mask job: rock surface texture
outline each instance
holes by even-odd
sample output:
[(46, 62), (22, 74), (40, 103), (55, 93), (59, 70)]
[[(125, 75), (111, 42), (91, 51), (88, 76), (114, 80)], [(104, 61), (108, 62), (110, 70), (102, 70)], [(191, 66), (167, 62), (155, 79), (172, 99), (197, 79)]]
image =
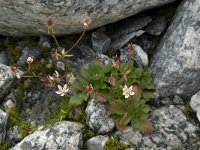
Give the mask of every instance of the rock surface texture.
[(109, 23), (118, 21), (119, 20), (135, 14), (141, 11), (166, 4), (175, 1), (175, 0), (138, 0), (137, 1), (133, 0), (122, 1), (120, 0), (104, 0), (100, 1), (96, 0), (50, 0), (47, 1), (43, 0), (14, 0), (16, 1), (8, 0), (0, 0), (0, 8), (1, 6), (0, 14), (3, 14), (0, 20), (0, 24), (1, 28), (0, 30), (0, 34), (16, 36), (33, 35), (47, 34), (47, 29), (45, 25), (46, 20), (48, 16), (52, 16), (55, 24), (56, 24), (55, 31), (58, 35), (64, 34), (68, 34), (77, 32), (81, 32), (83, 29), (82, 24), (82, 20), (85, 16), (89, 16), (92, 20), (92, 24), (90, 25), (90, 29), (99, 27)]
[(173, 21), (167, 31), (157, 49), (158, 50), (153, 60), (152, 65), (154, 72), (154, 77), (158, 92), (161, 96), (166, 97), (177, 95), (181, 96), (185, 98), (190, 97), (198, 91), (200, 90), (200, 85), (199, 87), (200, 79), (200, 52), (199, 47), (200, 49), (200, 30), (199, 26), (200, 18), (199, 12), (200, 13), (200, 0), (184, 0), (180, 5), (175, 16)]
[(6, 113), (0, 109), (0, 144), (4, 142), (5, 137), (6, 133), (6, 127), (8, 118), (8, 114)]
[(88, 104), (86, 110), (85, 109), (86, 115), (86, 120), (89, 127), (96, 133), (100, 134), (104, 134), (109, 132), (113, 129), (115, 125), (114, 120), (108, 117), (106, 111), (105, 105), (97, 103), (95, 99), (92, 99)]
[(108, 140), (109, 140), (109, 138), (105, 136), (99, 135), (97, 136), (96, 136), (88, 140), (86, 144), (87, 146), (87, 150), (103, 150), (103, 148)]
[(12, 72), (10, 67), (2, 64), (0, 64), (0, 98), (6, 93), (7, 93), (9, 89), (10, 89), (12, 84), (15, 77), (14, 73)]
[(194, 95), (191, 97), (190, 105), (194, 112), (195, 111), (196, 112), (198, 120), (200, 121), (200, 91), (198, 92)]
[(45, 150), (43, 149), (50, 150), (80, 150), (82, 146), (82, 130), (83, 126), (79, 123), (72, 122), (66, 121), (55, 123), (53, 127), (42, 130), (43, 131), (38, 130), (26, 137), (19, 143), (14, 147), (13, 146), (12, 150)]
[[(139, 149), (143, 147), (147, 148), (160, 149), (195, 149), (198, 144), (197, 143), (199, 136), (198, 138), (199, 126), (194, 123), (189, 121), (180, 108), (175, 107), (174, 105), (170, 105), (169, 107), (163, 107), (159, 109), (154, 110), (151, 114), (151, 118), (153, 125), (155, 129), (155, 133), (150, 135), (144, 135), (139, 132), (140, 131), (135, 131), (130, 127), (123, 131), (119, 131), (115, 133), (115, 137), (132, 146), (134, 145), (138, 146)], [(194, 144), (192, 143), (196, 143), (196, 145)]]

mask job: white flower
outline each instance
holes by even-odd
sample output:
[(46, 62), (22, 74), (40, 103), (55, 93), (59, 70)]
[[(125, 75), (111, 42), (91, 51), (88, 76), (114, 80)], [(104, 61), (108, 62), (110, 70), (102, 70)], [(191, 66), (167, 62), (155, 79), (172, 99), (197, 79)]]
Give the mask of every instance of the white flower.
[(54, 72), (53, 76), (50, 76), (49, 74), (49, 79), (53, 81), (59, 81), (60, 79), (59, 78), (59, 74), (55, 69), (55, 74)]
[(66, 83), (63, 87), (63, 88), (59, 85), (58, 84), (58, 89), (60, 90), (56, 91), (56, 93), (62, 96), (66, 95), (66, 93), (67, 93), (69, 89), (67, 85)]
[(32, 57), (28, 57), (27, 59), (27, 63), (30, 65), (31, 63), (32, 65), (33, 59)]
[(132, 95), (136, 94), (133, 92), (133, 87), (131, 86), (128, 88), (126, 84), (123, 88), (123, 96), (124, 94), (126, 99), (127, 98), (131, 95)]

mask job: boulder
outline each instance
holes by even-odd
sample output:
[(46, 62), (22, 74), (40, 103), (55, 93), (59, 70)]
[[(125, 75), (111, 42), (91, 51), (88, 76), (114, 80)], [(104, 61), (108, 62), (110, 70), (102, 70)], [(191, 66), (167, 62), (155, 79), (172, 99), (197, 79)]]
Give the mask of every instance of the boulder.
[(117, 131), (114, 135), (115, 138), (117, 138), (131, 146), (131, 147), (135, 145), (139, 149), (143, 148), (152, 149), (196, 149), (198, 145), (199, 137), (198, 132), (199, 134), (199, 125), (188, 119), (185, 115), (182, 110), (182, 108), (175, 107), (174, 105), (169, 105), (171, 106), (162, 107), (151, 112), (150, 117), (150, 118), (155, 129), (154, 133), (150, 135), (145, 135), (139, 132), (134, 130), (130, 127), (122, 131)]
[(39, 1), (31, 0), (17, 0), (13, 1), (9, 0), (5, 1), (4, 0), (0, 0), (0, 5), (2, 9), (0, 10), (0, 14), (4, 14), (0, 19), (0, 24), (1, 28), (0, 30), (0, 34), (6, 35), (17, 36), (25, 36), (47, 34), (47, 28), (45, 24), (48, 16), (52, 16), (55, 26), (55, 30), (54, 30), (57, 35), (61, 35), (73, 33), (80, 33), (83, 29), (82, 21), (85, 16), (89, 16), (92, 20), (92, 24), (90, 26), (90, 30), (104, 25), (110, 23), (115, 22), (119, 20), (133, 15), (144, 10), (160, 6), (169, 3), (176, 1), (174, 0), (137, 0), (138, 1), (129, 0), (125, 1), (117, 0), (109, 1), (111, 0), (104, 0), (100, 1), (96, 0), (59, 0), (44, 1), (44, 0)]
[(19, 143), (10, 150), (41, 150), (45, 149), (52, 150), (59, 150), (57, 149), (64, 150), (81, 150), (82, 145), (83, 141), (82, 136), (82, 131), (83, 127), (82, 124), (73, 122), (65, 121), (60, 121), (62, 122), (55, 123), (52, 127), (44, 129), (45, 130), (38, 130), (34, 132), (26, 137)]
[(162, 39), (157, 49), (157, 52), (153, 58), (152, 65), (154, 76), (155, 82), (157, 86), (157, 92), (163, 97), (172, 97), (176, 95), (180, 96), (185, 99), (190, 97), (200, 90), (200, 85), (199, 87), (200, 79), (200, 49), (199, 51), (200, 45), (200, 30), (199, 26), (200, 18), (199, 12), (200, 13), (200, 0), (184, 0), (180, 5), (171, 24), (166, 33)]

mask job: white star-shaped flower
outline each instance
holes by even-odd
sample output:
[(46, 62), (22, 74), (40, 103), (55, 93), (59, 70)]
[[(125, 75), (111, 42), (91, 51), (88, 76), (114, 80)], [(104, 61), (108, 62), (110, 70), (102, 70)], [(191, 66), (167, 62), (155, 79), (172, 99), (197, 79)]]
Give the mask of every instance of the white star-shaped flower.
[(131, 95), (134, 95), (135, 93), (133, 91), (133, 86), (131, 86), (128, 88), (126, 84), (123, 88), (123, 96), (124, 94), (125, 98), (127, 98)]
[(66, 83), (63, 87), (62, 89), (62, 86), (58, 85), (58, 91), (55, 91), (56, 93), (62, 96), (66, 95), (66, 93), (67, 93), (69, 89)]

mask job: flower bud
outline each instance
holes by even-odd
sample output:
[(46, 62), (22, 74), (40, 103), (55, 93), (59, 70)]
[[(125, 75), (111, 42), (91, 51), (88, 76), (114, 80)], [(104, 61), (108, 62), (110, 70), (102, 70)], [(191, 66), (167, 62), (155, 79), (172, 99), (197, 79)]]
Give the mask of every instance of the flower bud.
[(53, 32), (53, 22), (51, 16), (49, 16), (47, 22), (48, 34), (54, 33)]
[(93, 91), (93, 87), (92, 84), (87, 85), (85, 87), (85, 91), (89, 93)]

